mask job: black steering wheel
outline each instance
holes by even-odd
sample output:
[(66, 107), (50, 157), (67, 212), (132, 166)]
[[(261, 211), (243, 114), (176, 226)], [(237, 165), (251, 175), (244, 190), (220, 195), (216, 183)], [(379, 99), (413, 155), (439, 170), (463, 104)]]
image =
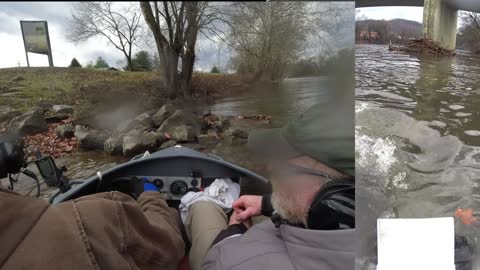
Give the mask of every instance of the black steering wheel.
[(143, 189), (143, 181), (137, 177), (125, 176), (116, 177), (111, 179), (101, 179), (98, 181), (96, 193), (110, 191), (117, 191), (121, 192), (130, 196), (136, 200), (144, 190)]

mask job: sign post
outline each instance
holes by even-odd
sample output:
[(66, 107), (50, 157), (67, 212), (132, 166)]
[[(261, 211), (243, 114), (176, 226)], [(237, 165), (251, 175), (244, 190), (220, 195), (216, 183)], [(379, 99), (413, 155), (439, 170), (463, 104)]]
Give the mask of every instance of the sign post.
[(24, 29), (23, 31), (22, 20), (21, 22), (21, 26), (22, 36), (24, 43), (25, 52), (26, 56), (27, 66), (30, 67), (29, 62), (28, 55), (28, 51), (26, 45), (25, 38)]
[(48, 29), (48, 25), (46, 21), (20, 21), (25, 50), (26, 56), (27, 64), (30, 68), (28, 56), (28, 52), (34, 53), (43, 54), (48, 56), (49, 66), (53, 68), (53, 60), (51, 46), (50, 42)]
[(52, 67), (53, 67), (53, 60), (51, 46), (49, 35), (48, 27), (48, 23), (45, 21), (46, 34), (48, 50), (48, 54), (49, 66)]

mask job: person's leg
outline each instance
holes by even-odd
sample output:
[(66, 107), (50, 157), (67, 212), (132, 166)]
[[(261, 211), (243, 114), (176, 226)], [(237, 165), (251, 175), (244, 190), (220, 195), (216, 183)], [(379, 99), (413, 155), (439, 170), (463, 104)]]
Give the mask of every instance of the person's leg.
[(228, 227), (228, 221), (227, 216), (222, 209), (222, 208), (214, 203), (205, 201), (200, 201), (193, 204), (190, 208), (186, 222), (186, 232), (189, 239), (192, 244), (189, 255), (190, 267), (193, 270), (200, 270), (203, 262), (213, 242), (220, 232)]

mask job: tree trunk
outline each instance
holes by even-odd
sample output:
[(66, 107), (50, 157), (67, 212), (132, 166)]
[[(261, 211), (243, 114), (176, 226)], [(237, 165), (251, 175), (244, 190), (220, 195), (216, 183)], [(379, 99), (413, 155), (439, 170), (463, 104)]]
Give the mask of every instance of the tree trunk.
[(193, 91), (191, 88), (191, 84), (195, 59), (195, 49), (197, 37), (198, 29), (199, 27), (197, 23), (198, 12), (199, 2), (187, 2), (186, 10), (187, 12), (187, 21), (188, 25), (185, 32), (186, 44), (186, 49), (183, 55), (182, 60), (182, 75), (184, 91), (185, 95), (192, 95)]
[(165, 49), (166, 60), (165, 65), (165, 72), (164, 77), (166, 81), (167, 92), (169, 99), (173, 99), (177, 97), (178, 88), (178, 61), (179, 57), (178, 55), (173, 48), (167, 47)]
[(127, 57), (127, 60), (128, 68), (130, 71), (134, 71), (133, 66), (132, 60), (131, 57)]
[[(185, 85), (185, 90), (188, 95), (192, 95), (193, 93), (191, 88), (191, 84), (195, 59), (195, 54), (194, 50), (195, 45), (195, 41), (194, 40), (193, 44), (189, 44), (182, 60), (182, 77), (184, 81)], [(196, 36), (194, 39), (196, 40)]]
[(161, 65), (160, 66), (162, 79), (167, 90), (167, 94), (169, 98), (176, 98), (177, 80), (178, 54), (170, 47), (166, 38), (162, 35), (160, 27), (156, 20), (150, 4), (150, 2), (140, 2), (140, 6), (145, 20), (152, 32), (155, 40), (157, 49), (159, 56)]
[(263, 73), (263, 71), (264, 70), (260, 69), (257, 71), (256, 72), (253, 79), (252, 78), (252, 82), (256, 82), (260, 80), (259, 79), (262, 77)]
[[(169, 98), (175, 98), (179, 92), (186, 96), (190, 94), (191, 82), (193, 71), (193, 67), (195, 59), (195, 45), (199, 26), (197, 21), (199, 14), (199, 2), (185, 2), (186, 17), (187, 27), (184, 32), (178, 32), (180, 26), (183, 28), (185, 22), (182, 16), (179, 18), (182, 22), (177, 25), (174, 41), (170, 40), (170, 43), (162, 33), (159, 23), (155, 17), (150, 2), (139, 2), (146, 22), (152, 31), (154, 36), (161, 64), (162, 75), (167, 91)], [(178, 73), (179, 57), (182, 57), (181, 75)], [(155, 15), (157, 12), (157, 5), (155, 5)]]
[(257, 59), (256, 69), (253, 80), (251, 81), (254, 83), (260, 80), (264, 74), (267, 74), (268, 77), (268, 71), (269, 63), (268, 65), (269, 60), (264, 57), (259, 57), (261, 58)]

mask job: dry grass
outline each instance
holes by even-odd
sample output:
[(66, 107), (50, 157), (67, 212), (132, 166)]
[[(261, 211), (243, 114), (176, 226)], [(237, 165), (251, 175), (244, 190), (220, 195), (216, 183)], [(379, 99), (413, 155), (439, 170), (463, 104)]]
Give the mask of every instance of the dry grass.
[[(146, 82), (153, 80), (152, 73), (138, 72), (132, 73), (128, 72), (110, 71), (104, 71), (74, 68), (58, 68), (37, 67), (33, 68), (18, 68), (0, 69), (0, 94), (5, 94), (15, 92), (18, 94), (2, 96), (0, 100), (0, 105), (8, 105), (23, 111), (29, 110), (40, 101), (45, 100), (57, 103), (72, 104), (84, 101), (79, 99), (82, 92), (78, 90), (93, 88), (97, 89), (102, 88), (102, 91), (98, 91), (96, 94), (101, 93), (106, 90), (116, 89), (121, 92), (127, 88), (134, 87), (137, 89), (143, 89)], [(18, 75), (25, 79), (16, 82), (12, 81)]]
[[(166, 91), (161, 88), (161, 80), (157, 73), (151, 72), (132, 72), (99, 70), (79, 68), (63, 68), (34, 67), (30, 68), (16, 68), (0, 69), (0, 94), (12, 92), (21, 92), (15, 95), (6, 95), (1, 98), (0, 105), (8, 105), (24, 110), (28, 110), (40, 101), (45, 100), (73, 105), (86, 101), (90, 103), (97, 103), (113, 99), (117, 101), (121, 99), (129, 100), (155, 96), (162, 97)], [(249, 88), (250, 76), (203, 73), (194, 73), (192, 81), (192, 89), (195, 96), (223, 97), (241, 93)], [(19, 75), (25, 79), (17, 82), (11, 80)]]
[[(100, 70), (80, 68), (65, 68), (33, 67), (31, 68), (16, 68), (0, 69), (0, 105), (7, 105), (22, 111), (28, 111), (41, 101), (48, 101), (59, 104), (75, 105), (75, 118), (80, 119), (90, 119), (101, 112), (112, 111), (122, 108), (133, 108), (132, 111), (145, 111), (156, 108), (165, 102), (167, 90), (162, 88), (162, 82), (157, 72), (133, 72)], [(212, 99), (240, 94), (249, 89), (250, 76), (231, 75), (204, 73), (195, 73), (192, 82), (193, 97), (208, 97)], [(23, 80), (16, 81), (12, 80), (20, 75)]]

